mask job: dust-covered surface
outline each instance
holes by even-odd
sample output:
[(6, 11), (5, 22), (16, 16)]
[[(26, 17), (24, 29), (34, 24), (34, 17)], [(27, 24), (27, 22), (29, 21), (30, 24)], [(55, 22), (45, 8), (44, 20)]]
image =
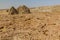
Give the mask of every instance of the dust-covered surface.
[(35, 11), (36, 12), (32, 11), (30, 12), (32, 13), (26, 14), (28, 13), (24, 14), (20, 14), (10, 15), (0, 14), (0, 40), (60, 40), (60, 11), (57, 11), (57, 13), (55, 9), (55, 12), (41, 12)]

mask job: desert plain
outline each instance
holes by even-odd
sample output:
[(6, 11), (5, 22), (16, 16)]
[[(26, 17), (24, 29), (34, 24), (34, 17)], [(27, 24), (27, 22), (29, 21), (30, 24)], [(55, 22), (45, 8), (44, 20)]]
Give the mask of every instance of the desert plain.
[[(55, 5), (55, 6), (42, 6), (42, 7), (34, 7), (34, 8), (29, 8), (29, 9), (27, 8), (27, 9), (24, 8), (24, 7), (21, 7), (19, 10), (16, 9), (17, 11), (16, 13), (14, 8), (11, 8), (11, 9), (2, 9), (0, 10), (0, 40), (60, 40), (60, 5)], [(23, 10), (22, 12), (21, 10)], [(29, 12), (27, 12), (29, 10)], [(20, 10), (20, 9), (22, 9)], [(27, 10), (28, 9), (28, 10)], [(25, 11), (24, 10), (25, 10)], [(27, 10), (27, 11), (26, 10)], [(17, 12), (18, 12), (18, 13)], [(21, 12), (21, 13), (20, 13)]]

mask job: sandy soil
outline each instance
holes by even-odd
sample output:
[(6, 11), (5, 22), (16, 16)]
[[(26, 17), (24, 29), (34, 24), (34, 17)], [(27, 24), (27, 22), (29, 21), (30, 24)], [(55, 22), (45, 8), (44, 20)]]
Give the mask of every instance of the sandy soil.
[[(32, 9), (30, 14), (22, 14), (10, 15), (0, 14), (0, 40), (60, 40), (60, 11), (56, 11), (54, 8), (54, 10), (50, 10), (53, 12), (48, 11), (48, 12), (43, 11), (43, 12), (38, 11), (39, 9), (34, 10), (36, 9), (32, 10), (34, 9)], [(60, 9), (55, 8), (58, 10)], [(52, 8), (51, 7), (51, 9), (52, 9)]]

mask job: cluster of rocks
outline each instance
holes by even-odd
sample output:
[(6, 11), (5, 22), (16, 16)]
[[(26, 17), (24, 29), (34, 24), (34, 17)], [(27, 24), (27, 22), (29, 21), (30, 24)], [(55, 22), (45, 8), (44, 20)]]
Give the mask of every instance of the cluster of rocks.
[(30, 9), (24, 5), (23, 6), (19, 6), (16, 10), (14, 7), (11, 7), (9, 10), (9, 14), (14, 14), (25, 13), (30, 13)]

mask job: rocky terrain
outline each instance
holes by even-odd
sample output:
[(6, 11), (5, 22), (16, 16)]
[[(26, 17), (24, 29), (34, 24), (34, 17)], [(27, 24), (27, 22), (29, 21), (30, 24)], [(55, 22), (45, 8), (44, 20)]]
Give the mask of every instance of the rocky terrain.
[[(13, 8), (9, 10), (9, 12), (10, 14), (6, 15), (6, 14), (2, 14), (0, 13), (0, 40), (60, 40), (60, 6), (46, 6), (46, 7), (37, 7), (37, 8), (30, 8), (30, 11), (26, 13), (26, 11), (25, 10), (23, 11), (21, 10), (21, 8), (19, 10), (22, 11), (21, 13), (18, 11), (19, 13), (16, 13), (15, 11), (17, 11), (17, 10), (16, 10)], [(13, 10), (15, 10), (14, 12)], [(26, 10), (28, 9), (29, 10), (28, 8)], [(24, 7), (23, 7), (24, 8)], [(11, 10), (12, 10), (12, 11)], [(15, 13), (14, 13), (15, 12)], [(25, 12), (25, 13), (24, 12)], [(12, 15), (13, 14), (13, 15)]]

